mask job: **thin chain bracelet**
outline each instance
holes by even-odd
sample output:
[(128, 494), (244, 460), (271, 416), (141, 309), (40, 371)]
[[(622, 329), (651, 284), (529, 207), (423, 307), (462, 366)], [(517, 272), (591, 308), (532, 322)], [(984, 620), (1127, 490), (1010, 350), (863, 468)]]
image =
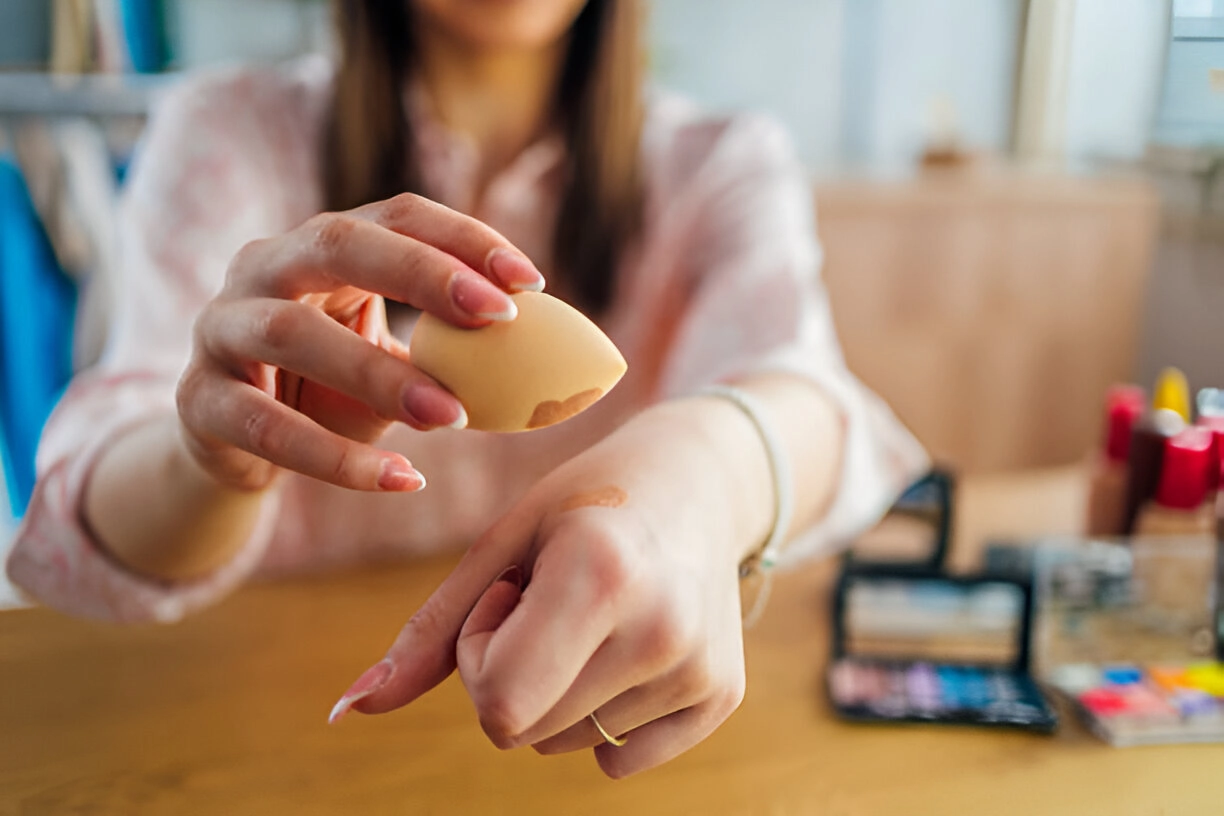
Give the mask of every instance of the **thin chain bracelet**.
[(761, 616), (769, 596), (772, 584), (772, 573), (789, 532), (794, 510), (793, 484), (789, 459), (767, 411), (760, 401), (743, 390), (732, 386), (719, 384), (706, 387), (696, 393), (700, 396), (714, 396), (727, 400), (738, 408), (750, 419), (757, 431), (767, 455), (774, 490), (775, 508), (773, 526), (762, 544), (739, 564), (739, 579), (759, 578), (760, 586), (743, 620), (746, 628), (753, 626)]

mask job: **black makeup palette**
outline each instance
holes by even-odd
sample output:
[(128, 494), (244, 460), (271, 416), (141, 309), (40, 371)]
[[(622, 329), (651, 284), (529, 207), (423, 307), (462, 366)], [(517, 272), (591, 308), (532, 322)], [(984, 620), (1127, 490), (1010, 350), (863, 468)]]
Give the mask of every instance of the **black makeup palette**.
[(936, 469), (930, 472), (907, 488), (880, 522), (859, 537), (846, 553), (843, 561), (847, 568), (862, 566), (887, 566), (894, 569), (932, 572), (941, 570), (945, 563), (951, 535), (955, 482), (951, 472)]
[(826, 678), (829, 697), (839, 716), (851, 721), (935, 723), (1004, 727), (1052, 733), (1058, 719), (1029, 673), (1028, 635), (1032, 598), (1030, 584), (1006, 577), (949, 575), (905, 569), (858, 566), (844, 571), (835, 590), (833, 652)]

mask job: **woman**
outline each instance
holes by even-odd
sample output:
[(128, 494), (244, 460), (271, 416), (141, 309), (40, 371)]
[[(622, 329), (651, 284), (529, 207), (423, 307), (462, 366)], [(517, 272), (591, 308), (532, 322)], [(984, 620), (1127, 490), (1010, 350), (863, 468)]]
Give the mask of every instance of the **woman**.
[[(124, 208), (125, 296), (104, 364), (76, 380), (49, 424), (40, 451), (40, 482), (8, 568), (13, 580), (49, 604), (94, 618), (172, 620), (221, 597), (249, 576), (467, 547), (461, 563), (332, 712), (382, 713), (412, 701), (457, 668), (493, 743), (551, 753), (592, 748), (606, 773), (619, 777), (656, 765), (700, 742), (735, 709), (745, 688), (738, 575), (760, 559), (762, 543), (796, 537), (785, 558), (805, 558), (870, 522), (924, 462), (918, 446), (844, 369), (818, 283), (808, 186), (780, 129), (757, 117), (711, 118), (674, 98), (640, 93), (639, 6), (632, 0), (348, 0), (337, 5), (342, 51), (337, 71), (316, 60), (274, 71), (232, 71), (187, 82), (163, 102), (134, 170)], [(544, 286), (589, 312), (623, 350), (630, 373), (609, 396), (580, 416), (551, 429), (511, 437), (465, 431), (462, 405), (413, 366), (403, 346), (415, 307), (467, 328), (515, 318), (511, 292)]]

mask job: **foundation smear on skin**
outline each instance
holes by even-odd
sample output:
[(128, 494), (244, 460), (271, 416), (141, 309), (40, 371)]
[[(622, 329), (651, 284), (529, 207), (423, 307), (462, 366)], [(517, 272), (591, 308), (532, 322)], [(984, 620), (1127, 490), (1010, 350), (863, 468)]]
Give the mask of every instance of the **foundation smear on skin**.
[(584, 507), (603, 507), (614, 508), (622, 506), (628, 499), (628, 494), (622, 489), (614, 485), (611, 485), (576, 494), (566, 499), (560, 507), (561, 513)]
[(602, 395), (602, 389), (594, 388), (577, 393), (563, 401), (549, 400), (537, 404), (526, 426), (529, 429), (541, 428), (561, 422), (579, 413), (596, 402)]

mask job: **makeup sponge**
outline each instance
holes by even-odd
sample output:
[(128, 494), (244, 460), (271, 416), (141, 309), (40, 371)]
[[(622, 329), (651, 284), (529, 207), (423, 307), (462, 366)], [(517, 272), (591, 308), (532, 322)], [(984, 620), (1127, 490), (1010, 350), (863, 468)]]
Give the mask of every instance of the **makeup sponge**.
[(459, 329), (428, 314), (422, 314), (410, 338), (409, 350), (413, 364), (452, 392), (465, 407), (470, 429), (504, 432), (527, 431), (552, 425), (574, 416), (599, 400), (619, 381), (628, 366), (611, 340), (589, 319), (564, 302), (544, 293), (525, 292), (512, 295), (519, 313), (513, 321), (493, 323), (478, 329)]

